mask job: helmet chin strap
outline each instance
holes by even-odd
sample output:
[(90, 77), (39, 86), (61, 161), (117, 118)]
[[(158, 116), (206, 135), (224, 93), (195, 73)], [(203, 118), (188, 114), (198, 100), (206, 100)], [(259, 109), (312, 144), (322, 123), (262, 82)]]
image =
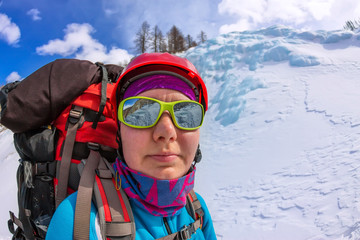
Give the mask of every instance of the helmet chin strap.
[(196, 164), (200, 162), (202, 158), (202, 154), (200, 149), (200, 145), (199, 143), (194, 159), (194, 167), (195, 165)]
[(118, 127), (117, 135), (116, 140), (118, 144), (117, 153), (117, 154), (120, 159), (120, 160), (124, 160), (122, 145), (122, 141), (120, 135), (121, 137), (120, 132), (120, 127)]

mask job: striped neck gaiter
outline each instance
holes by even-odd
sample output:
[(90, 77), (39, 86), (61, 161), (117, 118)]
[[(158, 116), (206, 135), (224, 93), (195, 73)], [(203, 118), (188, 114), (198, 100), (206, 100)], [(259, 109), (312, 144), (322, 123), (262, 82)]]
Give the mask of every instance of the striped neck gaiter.
[(117, 159), (113, 166), (115, 170), (117, 185), (122, 187), (122, 188), (130, 199), (139, 207), (145, 210), (155, 216), (160, 216), (165, 217), (177, 215), (182, 208), (186, 205), (186, 196), (194, 188), (195, 168), (186, 175), (178, 179), (166, 180), (161, 180), (153, 178), (139, 172), (133, 170), (128, 167), (125, 162)]

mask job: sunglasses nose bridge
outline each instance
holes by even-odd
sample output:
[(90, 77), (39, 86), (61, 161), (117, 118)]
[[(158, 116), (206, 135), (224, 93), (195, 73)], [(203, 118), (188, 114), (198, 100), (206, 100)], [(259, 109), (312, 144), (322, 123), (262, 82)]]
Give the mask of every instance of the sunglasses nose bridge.
[(177, 125), (175, 124), (175, 120), (176, 122), (173, 110), (173, 106), (174, 104), (166, 102), (161, 102), (161, 108), (159, 114), (159, 118), (158, 116), (159, 120), (164, 113), (165, 112), (169, 114), (173, 122), (173, 124)]

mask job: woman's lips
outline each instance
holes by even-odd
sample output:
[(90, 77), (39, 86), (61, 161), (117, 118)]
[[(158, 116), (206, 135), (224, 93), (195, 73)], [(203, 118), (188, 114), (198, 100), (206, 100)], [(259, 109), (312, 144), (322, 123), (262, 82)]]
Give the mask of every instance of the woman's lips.
[(168, 154), (156, 154), (150, 155), (151, 158), (157, 161), (162, 162), (171, 162), (178, 158), (178, 155), (176, 154), (170, 153), (166, 153)]

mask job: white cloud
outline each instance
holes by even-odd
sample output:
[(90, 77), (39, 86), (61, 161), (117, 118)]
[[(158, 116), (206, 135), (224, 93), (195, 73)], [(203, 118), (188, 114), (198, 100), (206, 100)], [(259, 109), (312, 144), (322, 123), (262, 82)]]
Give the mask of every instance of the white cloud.
[(14, 23), (10, 21), (12, 20), (6, 15), (0, 13), (0, 39), (1, 39), (5, 40), (8, 44), (12, 45), (16, 45), (18, 42), (21, 36), (19, 27)]
[(245, 16), (248, 18), (252, 18), (253, 20), (258, 21), (262, 18), (262, 14), (265, 10), (267, 0), (255, 0), (249, 1), (243, 2), (245, 1), (227, 0), (223, 0), (218, 6), (218, 7), (220, 14), (227, 14), (239, 16)]
[(35, 9), (30, 9), (27, 13), (27, 15), (31, 16), (32, 20), (34, 21), (38, 21), (42, 19), (40, 16), (40, 12), (39, 10), (34, 8)]
[(86, 48), (86, 49), (90, 48), (95, 49), (103, 47), (102, 45), (97, 42), (98, 41), (93, 39), (90, 35), (94, 30), (90, 24), (78, 24), (74, 23), (68, 25), (64, 31), (65, 35), (63, 40), (59, 39), (51, 40), (47, 44), (40, 47), (36, 48), (37, 53), (41, 55), (51, 55), (58, 54), (64, 56), (68, 56), (73, 54), (77, 51), (82, 47)]
[(6, 76), (6, 82), (8, 83), (18, 81), (22, 79), (20, 75), (16, 72), (12, 72), (7, 78)]
[(107, 48), (97, 40), (92, 38), (91, 33), (95, 32), (93, 28), (90, 24), (79, 24), (73, 23), (68, 25), (65, 30), (64, 29), (65, 34), (63, 39), (59, 39), (51, 40), (45, 45), (36, 48), (36, 52), (41, 55), (51, 55), (58, 54), (64, 57), (74, 55), (75, 58), (89, 60), (94, 62), (98, 61), (106, 63), (113, 63), (117, 64), (127, 62), (133, 57), (125, 50), (114, 47), (109, 51), (107, 51)]
[(219, 30), (220, 33), (227, 33), (237, 31), (244, 31), (252, 28), (251, 24), (250, 23), (247, 19), (241, 19), (236, 22), (237, 23), (231, 24), (226, 24), (221, 26)]
[(357, 0), (309, 0), (305, 1), (291, 0), (254, 0), (250, 1), (240, 0), (222, 0), (218, 7), (218, 12), (223, 15), (230, 15), (236, 19), (234, 23), (221, 26), (220, 33), (226, 33), (230, 31), (240, 31), (248, 29), (252, 29), (275, 24), (283, 24), (295, 27), (302, 27), (312, 29), (321, 27), (332, 30), (341, 28), (346, 20), (350, 17), (356, 15), (356, 11), (360, 8), (360, 2)]

